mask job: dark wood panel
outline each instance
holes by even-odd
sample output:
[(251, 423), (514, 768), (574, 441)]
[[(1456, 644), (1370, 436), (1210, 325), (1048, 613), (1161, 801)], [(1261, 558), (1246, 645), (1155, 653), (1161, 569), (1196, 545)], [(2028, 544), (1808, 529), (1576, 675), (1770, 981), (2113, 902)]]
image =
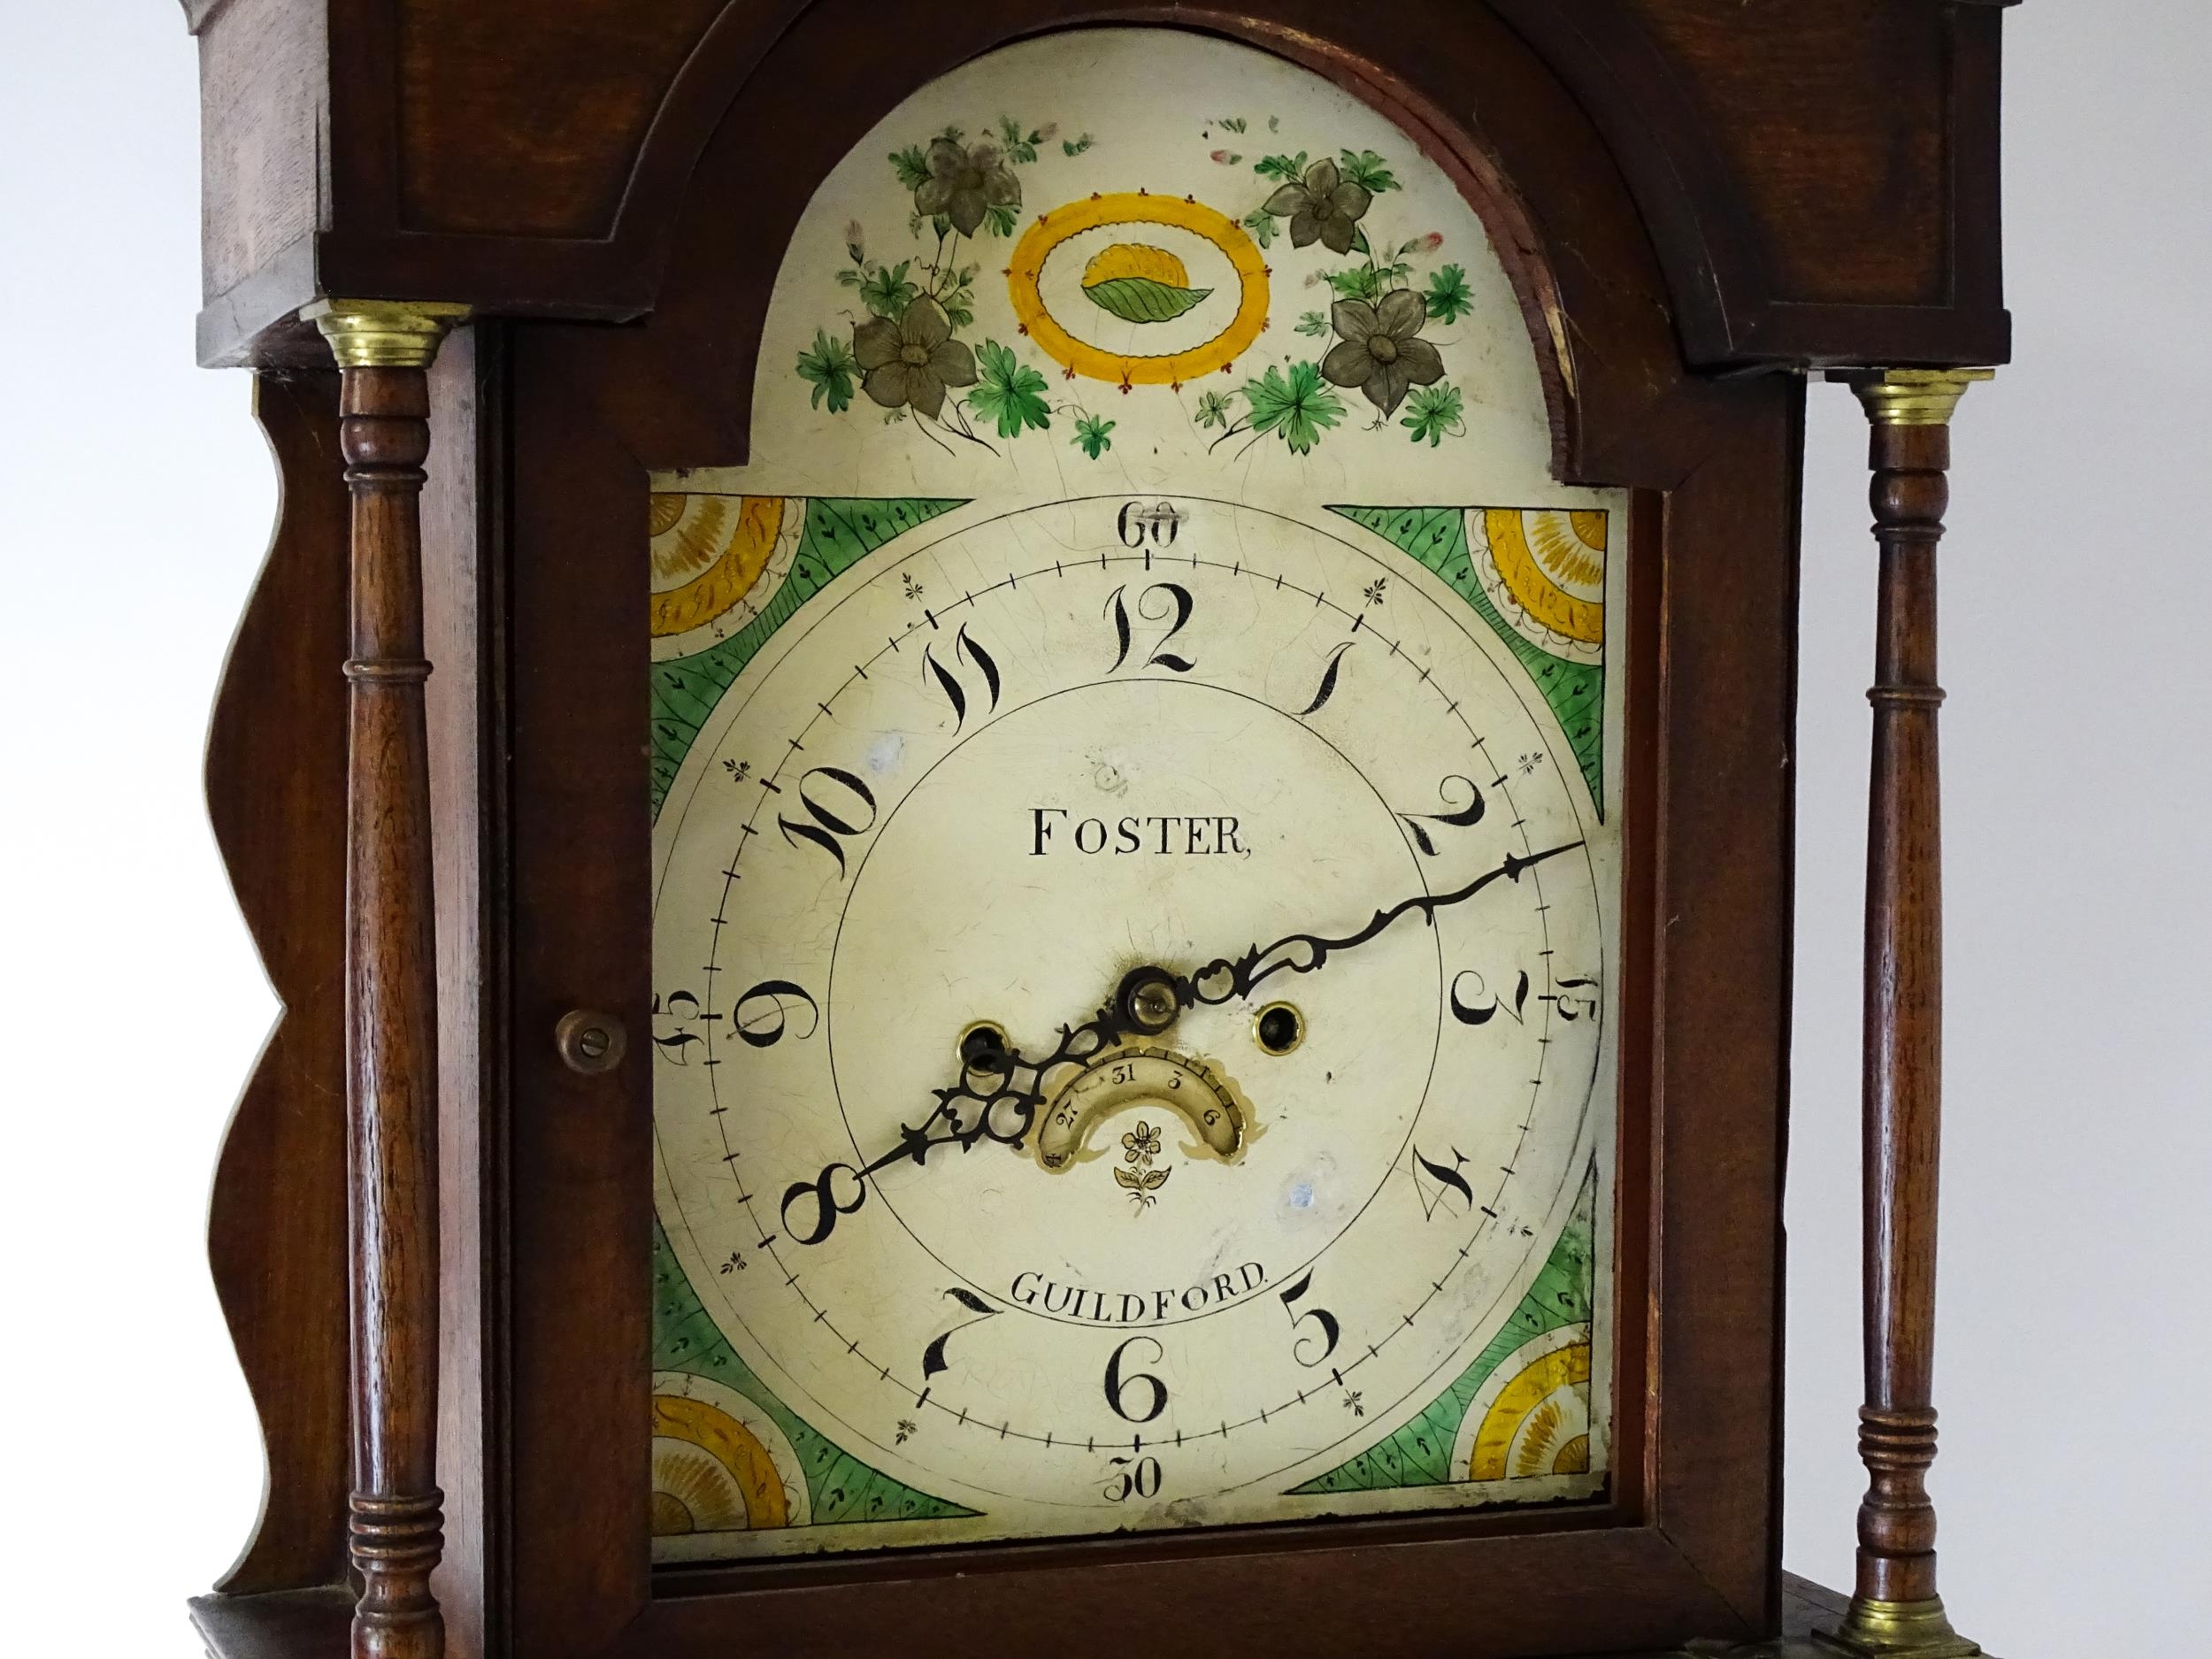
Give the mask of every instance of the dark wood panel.
[(256, 376), (254, 410), (272, 445), (281, 487), (276, 533), (226, 664), (210, 730), (205, 776), (211, 820), (234, 893), (282, 1010), (228, 1125), (210, 1195), (209, 1251), (212, 1277), (262, 1425), (268, 1478), (256, 1533), (219, 1587), (242, 1594), (337, 1582), (343, 1573), (348, 1458), (345, 1055), (343, 1025), (347, 595), (347, 503), (337, 436), (337, 378)]
[(642, 8), (631, 0), (569, 0), (562, 6), (534, 5), (526, 22), (480, 0), (396, 0), (400, 219), (405, 229), (595, 237), (612, 226), (638, 148), (669, 84), (726, 0), (664, 0)]
[(1655, 1063), (1660, 1118), (1652, 1158), (1657, 1186), (1654, 1325), (1658, 1428), (1652, 1440), (1658, 1522), (1752, 1631), (1771, 1629), (1779, 1562), (1782, 1183), (1790, 1010), (1799, 473), (1803, 391), (1801, 382), (1763, 380), (1740, 384), (1731, 425), (1669, 497), (1663, 561), (1663, 667), (1654, 720), (1660, 798), (1658, 903), (1628, 926), (1653, 928), (1662, 1002)]
[[(341, 1592), (330, 1591), (289, 1595), (197, 1598), (191, 1605), (193, 1621), (214, 1659), (344, 1659), (349, 1603)], [(1803, 1639), (1817, 1626), (1832, 1626), (1847, 1604), (1843, 1595), (1786, 1573), (1782, 1579), (1783, 1634)], [(1638, 1654), (1607, 1655), (1604, 1659), (1677, 1659), (1647, 1650)], [(1054, 1651), (1061, 1646), (1057, 1639), (1049, 1645)]]
[[(2009, 349), (1995, 252), (1998, 7), (1918, 0), (1802, 0), (1793, 7), (1714, 8), (1701, 0), (1612, 0), (1565, 9), (1548, 0), (1490, 0), (1483, 9), (1432, 0), (1360, 9), (1291, 0), (1193, 7), (1077, 0), (990, 0), (930, 16), (910, 42), (884, 26), (884, 10), (825, 0), (677, 0), (651, 9), (585, 0), (233, 0), (204, 26), (229, 50), (236, 81), (210, 80), (211, 128), (280, 136), (280, 150), (212, 144), (208, 152), (210, 261), (201, 351), (205, 362), (273, 361), (258, 336), (324, 291), (465, 301), (492, 313), (626, 319), (660, 302), (668, 253), (702, 150), (732, 104), (780, 93), (764, 58), (792, 30), (833, 16), (854, 59), (900, 41), (907, 90), (966, 56), (1040, 28), (1110, 21), (1168, 21), (1235, 34), (1297, 35), (1351, 48), (1414, 38), (1416, 51), (1377, 50), (1413, 79), (1503, 18), (1536, 50), (1540, 73), (1594, 118), (1624, 170), (1666, 277), (1684, 351), (1695, 365), (2001, 360)], [(328, 20), (326, 58), (295, 73), (240, 23), (256, 7)], [(873, 82), (834, 73), (808, 88), (817, 118), (883, 107)], [(1437, 74), (1429, 89), (1458, 119), (1489, 107)], [(286, 188), (261, 188), (269, 156), (282, 160)], [(299, 187), (326, 165), (332, 177), (319, 196)], [(321, 225), (312, 259), (292, 248)]]
[(1945, 135), (1947, 16), (1942, 5), (1688, 6), (1667, 0), (1632, 0), (1626, 8), (1661, 45), (1740, 194), (1747, 227), (1771, 279), (1773, 300), (1867, 304), (1935, 304), (1947, 301), (1949, 238)]
[(1104, 1564), (1085, 1546), (1008, 1550), (964, 1574), (917, 1571), (843, 1584), (832, 1608), (819, 1589), (793, 1586), (727, 1596), (672, 1596), (657, 1599), (608, 1652), (608, 1659), (699, 1659), (727, 1652), (740, 1632), (749, 1649), (795, 1659), (826, 1659), (895, 1650), (917, 1659), (970, 1659), (983, 1632), (995, 1652), (1102, 1659), (1127, 1653), (1139, 1619), (1142, 1652), (1155, 1659), (1272, 1659), (1286, 1652), (1417, 1659), (1524, 1659), (1596, 1643), (1601, 1651), (1662, 1645), (1701, 1632), (1740, 1633), (1723, 1604), (1668, 1540), (1653, 1528), (1485, 1539), (1448, 1538), (1270, 1554), (1256, 1537), (1244, 1548)]
[[(646, 472), (562, 369), (589, 329), (537, 327), (516, 329), (511, 459), (513, 511), (509, 649), (512, 797), (508, 1132), (511, 1148), (511, 1510), (514, 1651), (530, 1655), (595, 1651), (611, 1640), (647, 1591), (648, 1552), (651, 1149), (649, 1010), (649, 822), (648, 764)], [(613, 1071), (582, 1077), (560, 1063), (552, 1041), (557, 1020), (579, 1006), (610, 1011), (633, 1033), (626, 1059)]]
[(203, 299), (211, 302), (280, 258), (285, 250), (322, 226), (324, 155), (320, 136), (328, 58), (322, 9), (294, 0), (231, 0), (218, 12), (188, 19), (199, 36), (202, 106)]
[(505, 592), (483, 556), (500, 542), (483, 453), (496, 442), (500, 357), (495, 324), (451, 335), (430, 373), (432, 444), (422, 503), (426, 651), (434, 668), (426, 687), (432, 802), (439, 833), (434, 843), (439, 988), (441, 1322), (439, 1480), (445, 1495), (445, 1551), (432, 1584), (445, 1617), (449, 1659), (479, 1659), (497, 1649), (490, 1626), (498, 1569), (490, 1503), (502, 1470), (500, 1359), (503, 1353), (503, 1150), (490, 1105), (501, 1095), (504, 974), (497, 910), (502, 875), (503, 780), (494, 617)]

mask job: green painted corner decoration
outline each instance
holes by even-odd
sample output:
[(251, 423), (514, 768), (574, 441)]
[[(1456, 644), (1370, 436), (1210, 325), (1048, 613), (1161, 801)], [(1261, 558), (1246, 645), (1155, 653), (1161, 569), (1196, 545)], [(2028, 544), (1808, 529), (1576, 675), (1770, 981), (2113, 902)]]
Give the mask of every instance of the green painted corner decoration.
[[(820, 1432), (778, 1399), (706, 1314), (657, 1221), (654, 1239), (652, 1526), (656, 1541), (724, 1532), (855, 1524), (927, 1521), (972, 1516), (976, 1512), (922, 1493), (880, 1472)], [(720, 1271), (745, 1271), (742, 1258), (733, 1258)]]
[(964, 503), (941, 499), (793, 499), (657, 490), (651, 498), (652, 633), (657, 646), (651, 680), (651, 805), (657, 813), (707, 713), (757, 650), (799, 608), (862, 557), (916, 526)]
[(1335, 505), (1330, 510), (1384, 537), (1439, 574), (1468, 601), (1525, 667), (1567, 737), (1601, 821), (1606, 813), (1603, 780), (1605, 580), (1610, 522), (1606, 511), (1440, 507), (1398, 508)]
[(1369, 1491), (1585, 1473), (1590, 1469), (1591, 1324), (1594, 1302), (1596, 1175), (1593, 1169), (1535, 1283), (1475, 1360), (1427, 1407), (1371, 1448), (1294, 1489), (1296, 1494)]

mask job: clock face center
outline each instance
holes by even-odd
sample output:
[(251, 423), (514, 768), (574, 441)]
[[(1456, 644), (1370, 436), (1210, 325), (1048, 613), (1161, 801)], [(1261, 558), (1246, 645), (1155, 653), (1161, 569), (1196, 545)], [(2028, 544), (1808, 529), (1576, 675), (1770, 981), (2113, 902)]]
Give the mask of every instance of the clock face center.
[[(1000, 1028), (1017, 1056), (1048, 1056), (1061, 1029), (1112, 1008), (1130, 1028), (1124, 1044), (1049, 1075), (1038, 1132), (1015, 1154), (992, 1141), (885, 1168), (874, 1179), (883, 1205), (956, 1283), (1033, 1317), (1058, 1317), (1021, 1296), (1026, 1272), (1099, 1296), (1182, 1291), (1228, 1263), (1259, 1285), (1282, 1282), (1361, 1211), (1400, 1157), (1429, 1083), (1446, 998), (1438, 935), (1416, 925), (1389, 933), (1299, 987), (1316, 1026), (1304, 1041), (1255, 1049), (1255, 1021), (1273, 994), (1181, 1006), (1176, 976), (1294, 933), (1340, 932), (1406, 894), (1426, 891), (1421, 862), (1372, 783), (1329, 739), (1288, 713), (1220, 686), (1166, 679), (1080, 682), (1009, 710), (910, 777), (885, 775), (879, 794), (902, 791), (855, 865), (835, 929), (825, 1023), (836, 1097), (857, 1163), (895, 1141), (946, 1083), (948, 1036)], [(970, 1087), (989, 1093), (991, 1050), (978, 1046)], [(1176, 1317), (1210, 1317), (1241, 1298), (1212, 1297)]]
[(1180, 1001), (1173, 976), (1162, 968), (1148, 965), (1133, 970), (1125, 977), (1115, 1000), (1123, 1018), (1137, 1029), (1154, 1035), (1169, 1029), (1180, 1011)]

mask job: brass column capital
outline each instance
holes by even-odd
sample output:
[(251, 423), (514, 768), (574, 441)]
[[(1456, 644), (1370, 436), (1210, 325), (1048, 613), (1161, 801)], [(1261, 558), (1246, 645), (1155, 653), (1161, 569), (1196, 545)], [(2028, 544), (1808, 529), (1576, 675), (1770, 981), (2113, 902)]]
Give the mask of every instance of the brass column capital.
[(466, 319), (470, 308), (456, 303), (331, 299), (315, 301), (299, 311), (302, 320), (313, 322), (328, 342), (340, 368), (427, 369), (448, 331)]
[(1831, 377), (1849, 385), (1862, 403), (1870, 422), (1877, 426), (1947, 426), (1956, 406), (1970, 385), (1993, 379), (1994, 369), (1980, 367), (1942, 369), (1896, 369), (1832, 372)]

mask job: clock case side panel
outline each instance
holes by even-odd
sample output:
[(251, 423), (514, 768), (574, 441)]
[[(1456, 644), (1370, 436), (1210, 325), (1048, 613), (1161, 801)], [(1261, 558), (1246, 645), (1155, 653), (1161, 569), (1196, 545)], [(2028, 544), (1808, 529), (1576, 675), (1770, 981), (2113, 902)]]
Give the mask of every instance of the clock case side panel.
[(254, 1534), (215, 1587), (226, 1597), (336, 1585), (344, 1576), (349, 1453), (345, 1056), (342, 991), (344, 936), (348, 501), (337, 446), (338, 380), (334, 373), (256, 374), (253, 403), (280, 476), (279, 513), (268, 553), (228, 653), (210, 725), (204, 780), (211, 822), (238, 902), (281, 1010), (226, 1128), (209, 1201), (210, 1271), (261, 1424), (266, 1463), (263, 1502)]
[[(211, 1594), (193, 1602), (201, 1621), (319, 1620), (329, 1594), (349, 1603), (346, 1529), (350, 1456), (347, 1151), (344, 1004), (349, 501), (338, 443), (338, 376), (289, 369), (255, 375), (255, 408), (280, 470), (282, 503), (270, 551), (231, 649), (211, 725), (205, 776), (211, 818), (241, 906), (283, 1009), (227, 1126), (210, 1199), (209, 1242), (211, 1271), (262, 1425), (268, 1465), (256, 1533)], [(503, 744), (500, 631), (489, 625), (503, 601), (495, 470), (485, 457), (498, 438), (503, 357), (496, 325), (449, 340), (431, 375), (433, 442), (423, 501), (427, 715), (434, 811), (441, 1039), (441, 1482), (445, 1493), (444, 1558), (435, 1580), (455, 1659), (497, 1651), (493, 1488), (501, 1445), (492, 1368), (500, 1363), (502, 1143), (497, 1066), (502, 1063)]]
[[(1638, 487), (1628, 816), (1632, 876), (1622, 1169), (1650, 1171), (1654, 1199), (1624, 1201), (1620, 1293), (1625, 1356), (1646, 1360), (1619, 1394), (1628, 1470), (1612, 1505), (1531, 1516), (1426, 1517), (653, 1573), (647, 1523), (651, 1050), (639, 1042), (614, 1071), (586, 1079), (560, 1065), (549, 1032), (570, 1007), (605, 1009), (641, 1033), (650, 1015), (645, 534), (648, 469), (743, 460), (757, 339), (782, 246), (817, 180), (880, 113), (935, 73), (998, 42), (991, 18), (946, 28), (907, 57), (874, 63), (853, 108), (824, 108), (810, 89), (857, 12), (826, 4), (785, 37), (703, 156), (661, 311), (640, 327), (517, 325), (503, 458), (511, 580), (503, 644), (511, 757), (508, 1079), (510, 1331), (503, 1380), (511, 1651), (533, 1659), (618, 1652), (705, 1655), (736, 1639), (783, 1656), (891, 1644), (918, 1654), (969, 1652), (979, 1634), (1011, 1647), (1118, 1648), (1132, 1606), (1162, 1653), (1263, 1652), (1293, 1641), (1498, 1655), (1770, 1633), (1779, 1617), (1778, 1468), (1780, 1148), (1789, 967), (1787, 907), (1800, 387), (1787, 380), (1705, 382), (1683, 369), (1654, 251), (1620, 173), (1577, 104), (1516, 37), (1482, 12), (1432, 43), (1416, 80), (1390, 71), (1389, 27), (1342, 18), (1338, 39), (1238, 36), (1308, 62), (1395, 118), (1475, 196), (1485, 180), (1511, 179), (1514, 196), (1477, 202), (1495, 237), (1509, 224), (1539, 352), (1561, 353), (1551, 385), (1563, 477)], [(1512, 1584), (1511, 1601), (1462, 1597), (1455, 1585)], [(762, 179), (753, 163), (773, 140), (788, 179)], [(1480, 134), (1435, 113), (1471, 104), (1485, 113)], [(745, 199), (745, 223), (711, 204)]]

